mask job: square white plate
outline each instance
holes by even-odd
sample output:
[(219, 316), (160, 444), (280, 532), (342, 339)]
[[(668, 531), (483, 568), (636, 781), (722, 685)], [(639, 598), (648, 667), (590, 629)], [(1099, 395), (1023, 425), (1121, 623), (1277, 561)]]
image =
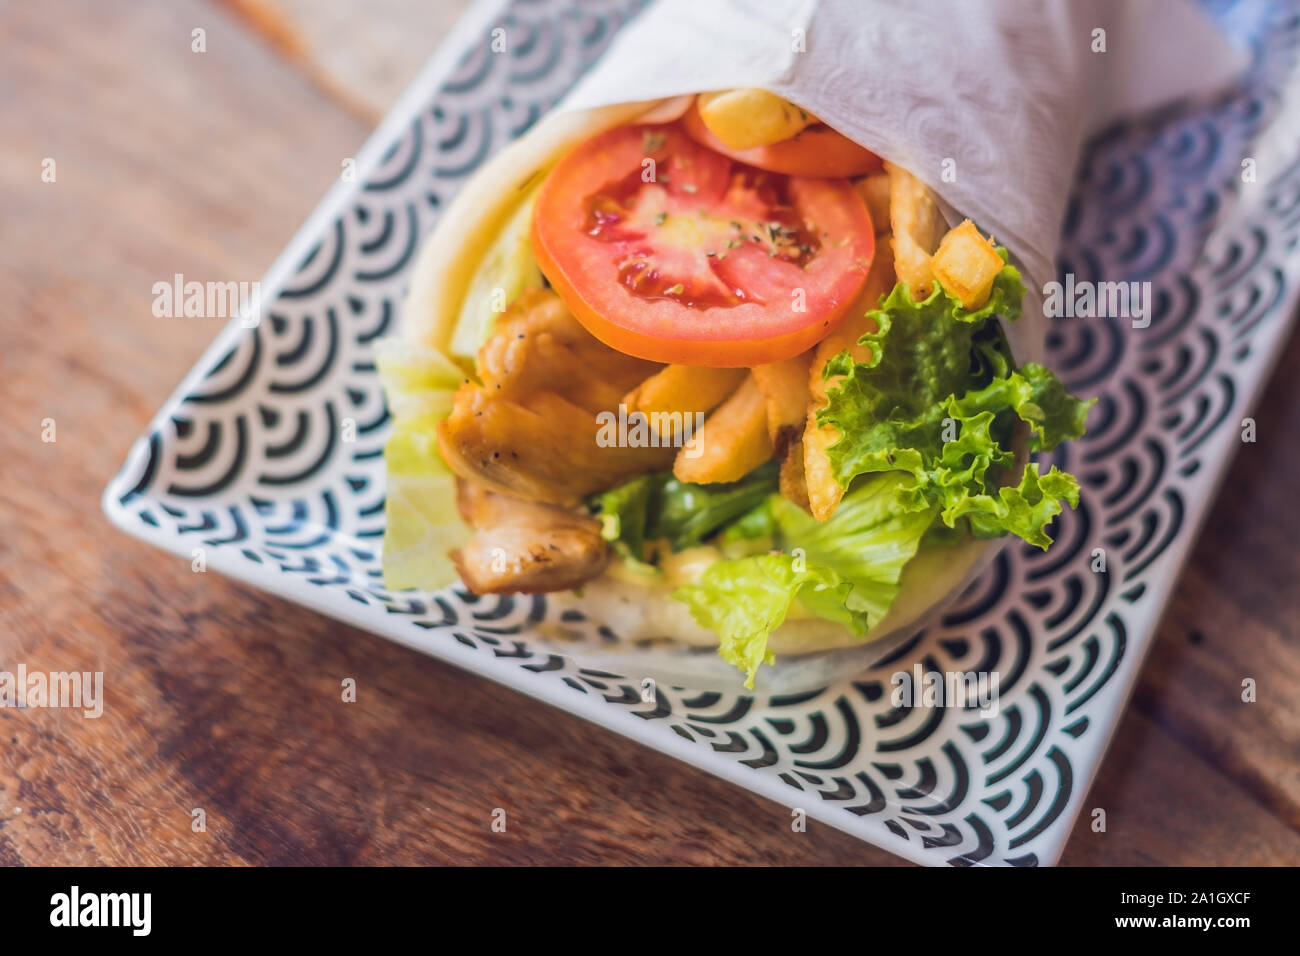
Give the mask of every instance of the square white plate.
[[(477, 597), (452, 589), (432, 595), (386, 592), (379, 569), (384, 493), (382, 449), (390, 424), (369, 344), (392, 330), (417, 247), (456, 190), (487, 156), (528, 127), (572, 85), (642, 1), (515, 0), (480, 4), (462, 21), (358, 156), (357, 182), (336, 185), (262, 283), (265, 317), (255, 329), (229, 325), (138, 441), (103, 497), (106, 514), (122, 529), (186, 558), (201, 547), (211, 568), (547, 701), (920, 863), (1036, 865), (1056, 862), (1132, 686), (1165, 602), (1240, 436), (1240, 424), (1286, 334), (1295, 305), (1300, 194), (1300, 150), (1281, 136), (1299, 27), (1281, 11), (1220, 13), (1258, 51), (1249, 86), (1218, 103), (1180, 108), (1100, 136), (1084, 155), (1059, 266), (1081, 279), (1150, 281), (1155, 295), (1154, 321), (1142, 331), (1116, 319), (1064, 319), (1052, 326), (1049, 359), (1077, 394), (1099, 396), (1087, 438), (1053, 458), (1081, 477), (1081, 507), (1063, 518), (1049, 552), (1011, 545), (934, 629), (914, 637), (874, 668), (815, 692), (779, 697), (657, 688), (646, 702), (639, 679), (585, 666), (580, 645), (567, 652), (537, 638), (536, 625), (550, 619), (589, 627), (600, 640), (599, 622), (577, 621), (540, 597)], [(928, 671), (998, 671), (1002, 710), (987, 720), (972, 709), (892, 706), (890, 676), (919, 664)], [(1243, 184), (1241, 157), (1269, 154), (1277, 176)], [(489, 52), (490, 31), (500, 25), (512, 36), (508, 55)], [(350, 418), (356, 440), (342, 440)]]

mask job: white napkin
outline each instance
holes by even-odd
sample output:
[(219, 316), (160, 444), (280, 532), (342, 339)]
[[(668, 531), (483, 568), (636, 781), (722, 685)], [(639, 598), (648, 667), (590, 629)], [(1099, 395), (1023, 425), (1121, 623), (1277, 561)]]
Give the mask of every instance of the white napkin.
[(874, 152), (907, 169), (931, 187), (956, 215), (969, 217), (1008, 248), (1025, 270), (1031, 290), (1055, 278), (1054, 257), (1080, 145), (1087, 133), (1123, 114), (1140, 112), (1178, 98), (1203, 95), (1222, 87), (1247, 66), (1247, 54), (1226, 41), (1190, 0), (684, 0), (658, 0), (627, 27), (560, 107), (575, 109), (737, 87), (761, 87), (784, 96)]

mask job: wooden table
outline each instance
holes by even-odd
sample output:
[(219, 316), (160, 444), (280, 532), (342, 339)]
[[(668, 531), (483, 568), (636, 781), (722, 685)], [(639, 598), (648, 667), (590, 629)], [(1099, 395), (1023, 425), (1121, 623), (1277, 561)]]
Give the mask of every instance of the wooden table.
[[(131, 442), (218, 330), (212, 319), (153, 319), (151, 284), (179, 272), (192, 279), (258, 278), (368, 134), (377, 107), (364, 96), (339, 97), (322, 55), (329, 44), (296, 27), (298, 1), (10, 4), (0, 10), (0, 408), (0, 666), (105, 672), (107, 711), (98, 721), (57, 709), (0, 710), (0, 864), (653, 863), (899, 864), (895, 857), (818, 823), (792, 834), (788, 810), (520, 695), (167, 556), (113, 530), (99, 512), (98, 496)], [(1085, 811), (1063, 859), (1072, 865), (1296, 863), (1300, 858), (1300, 509), (1297, 505), (1300, 340), (1293, 338), (1258, 413), (1259, 442), (1242, 446), (1086, 806), (1107, 809), (1107, 833), (1092, 833)], [(407, 73), (438, 41), (436, 33), (406, 39)], [(339, 707), (339, 680), (352, 675), (361, 689), (356, 706)], [(1258, 679), (1259, 702), (1242, 704), (1239, 689), (1243, 676)], [(205, 28), (207, 53), (191, 53), (191, 29)], [(490, 830), (495, 807), (508, 809), (507, 833)], [(41, 182), (42, 159), (56, 159), (56, 182)], [(56, 420), (57, 442), (40, 440), (44, 418)], [(206, 811), (206, 833), (191, 830), (193, 809)]]

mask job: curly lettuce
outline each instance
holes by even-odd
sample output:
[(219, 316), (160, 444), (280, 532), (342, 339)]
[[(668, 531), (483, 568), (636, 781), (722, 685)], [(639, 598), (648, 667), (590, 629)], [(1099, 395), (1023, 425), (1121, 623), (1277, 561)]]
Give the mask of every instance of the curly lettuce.
[(711, 565), (696, 583), (678, 589), (673, 596), (687, 604), (695, 620), (715, 631), (720, 637), (719, 655), (746, 674), (745, 686), (752, 689), (754, 677), (761, 665), (774, 663), (774, 656), (767, 646), (769, 634), (782, 624), (796, 599), (819, 614), (844, 623), (858, 634), (864, 634), (868, 625), (866, 615), (847, 606), (852, 584), (827, 567), (801, 563), (796, 555), (766, 554), (731, 560), (720, 560)]
[(855, 486), (828, 521), (819, 522), (779, 494), (770, 494), (766, 508), (780, 552), (714, 562), (696, 582), (677, 589), (672, 596), (688, 605), (696, 621), (720, 634), (720, 654), (744, 672), (749, 689), (759, 665), (772, 659), (767, 643), (771, 632), (781, 625), (796, 602), (806, 612), (843, 624), (859, 637), (884, 616), (898, 595), (903, 569), (914, 555), (935, 515), (898, 508), (898, 492), (911, 481), (904, 475), (883, 475)]
[(917, 302), (906, 285), (900, 282), (871, 315), (877, 328), (859, 341), (871, 350), (866, 362), (855, 362), (846, 350), (827, 363), (826, 377), (836, 379), (818, 416), (819, 423), (836, 427), (841, 435), (827, 450), (837, 482), (846, 489), (860, 476), (894, 472), (910, 474), (914, 483), (898, 491), (898, 505), (908, 511), (936, 510), (945, 527), (955, 528), (962, 519), (973, 534), (985, 538), (1010, 533), (1045, 549), (1052, 540), (1045, 529), (1061, 510), (1061, 501), (1077, 506), (1077, 480), (1054, 467), (1042, 475), (1032, 463), (1017, 483), (1001, 486), (1015, 460), (1013, 441), (1018, 429), (1026, 429), (1030, 451), (1051, 450), (1063, 441), (1081, 437), (1089, 403), (1072, 397), (1051, 371), (1033, 363), (1016, 369), (996, 314), (1010, 320), (1018, 318), (1024, 287), (1015, 268), (1007, 264), (995, 279), (988, 305), (970, 312), (938, 285), (926, 299)]

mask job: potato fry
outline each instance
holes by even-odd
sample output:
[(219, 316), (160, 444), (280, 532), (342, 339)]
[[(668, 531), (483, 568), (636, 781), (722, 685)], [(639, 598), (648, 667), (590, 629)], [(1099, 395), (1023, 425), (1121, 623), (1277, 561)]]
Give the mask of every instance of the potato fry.
[(809, 398), (809, 367), (812, 357), (809, 352), (783, 361), (757, 366), (752, 369), (753, 377), (765, 400), (768, 431), (778, 456), (784, 453), (783, 444), (789, 444), (797, 432), (802, 430)]
[(822, 372), (827, 362), (846, 348), (855, 362), (865, 362), (870, 356), (869, 348), (857, 343), (864, 334), (876, 331), (876, 324), (867, 317), (867, 313), (877, 308), (881, 298), (891, 290), (896, 280), (891, 247), (886, 242), (877, 246), (868, 276), (859, 297), (840, 326), (818, 344), (814, 350), (809, 370), (809, 391), (814, 403), (819, 407), (824, 404), (827, 388), (831, 383), (823, 381)]
[(990, 239), (985, 238), (968, 218), (946, 234), (931, 260), (932, 273), (945, 291), (959, 299), (967, 310), (979, 309), (987, 302), (994, 280), (1005, 264)]
[(779, 96), (762, 89), (744, 88), (701, 94), (696, 98), (700, 116), (707, 128), (731, 149), (743, 150), (769, 145), (792, 138), (814, 121), (815, 117)]
[(707, 413), (715, 409), (740, 386), (745, 377), (745, 369), (703, 367), (679, 365), (668, 365), (630, 391), (622, 400), (627, 407), (628, 413), (641, 412), (650, 417), (651, 427), (661, 419), (653, 413), (680, 412), (684, 414)]
[(838, 429), (828, 426), (818, 426), (816, 419), (817, 408), (810, 408), (807, 418), (805, 434), (801, 443), (805, 470), (805, 487), (809, 502), (809, 510), (818, 521), (826, 521), (832, 516), (843, 496), (844, 490), (835, 479), (827, 450), (839, 437)]
[(819, 426), (816, 419), (817, 412), (825, 406), (828, 390), (835, 385), (834, 379), (824, 382), (822, 375), (826, 363), (846, 348), (855, 362), (865, 362), (870, 356), (870, 349), (858, 343), (858, 339), (865, 333), (875, 330), (875, 324), (865, 316), (893, 286), (895, 278), (890, 244), (877, 245), (876, 253), (862, 293), (842, 325), (818, 345), (814, 352), (809, 374), (809, 392), (812, 397), (808, 407), (802, 446), (809, 510), (818, 521), (828, 520), (835, 511), (843, 494), (843, 489), (836, 480), (826, 451), (839, 437), (839, 431), (831, 426)]
[(809, 509), (807, 487), (804, 472), (802, 441), (809, 401), (809, 366), (813, 356), (811, 352), (779, 362), (756, 366), (752, 371), (754, 380), (763, 394), (766, 406), (768, 433), (773, 445), (775, 456), (781, 461), (779, 486), (782, 494), (805, 510)]
[(875, 232), (877, 236), (890, 231), (890, 176), (886, 173), (882, 172), (870, 175), (858, 180), (854, 185), (856, 190), (864, 200), (873, 223)]
[(787, 448), (781, 462), (779, 474), (779, 490), (784, 497), (811, 514), (811, 510), (803, 450), (803, 441), (801, 433)]
[(893, 238), (894, 267), (900, 280), (907, 283), (918, 299), (929, 295), (933, 283), (930, 259), (947, 228), (933, 195), (927, 187), (909, 172), (887, 161), (884, 165), (890, 181), (890, 220)]
[(739, 388), (708, 418), (703, 427), (678, 453), (673, 466), (673, 473), (680, 481), (695, 483), (718, 483), (738, 480), (773, 456), (773, 446), (768, 433), (766, 401), (753, 376), (747, 376)]

